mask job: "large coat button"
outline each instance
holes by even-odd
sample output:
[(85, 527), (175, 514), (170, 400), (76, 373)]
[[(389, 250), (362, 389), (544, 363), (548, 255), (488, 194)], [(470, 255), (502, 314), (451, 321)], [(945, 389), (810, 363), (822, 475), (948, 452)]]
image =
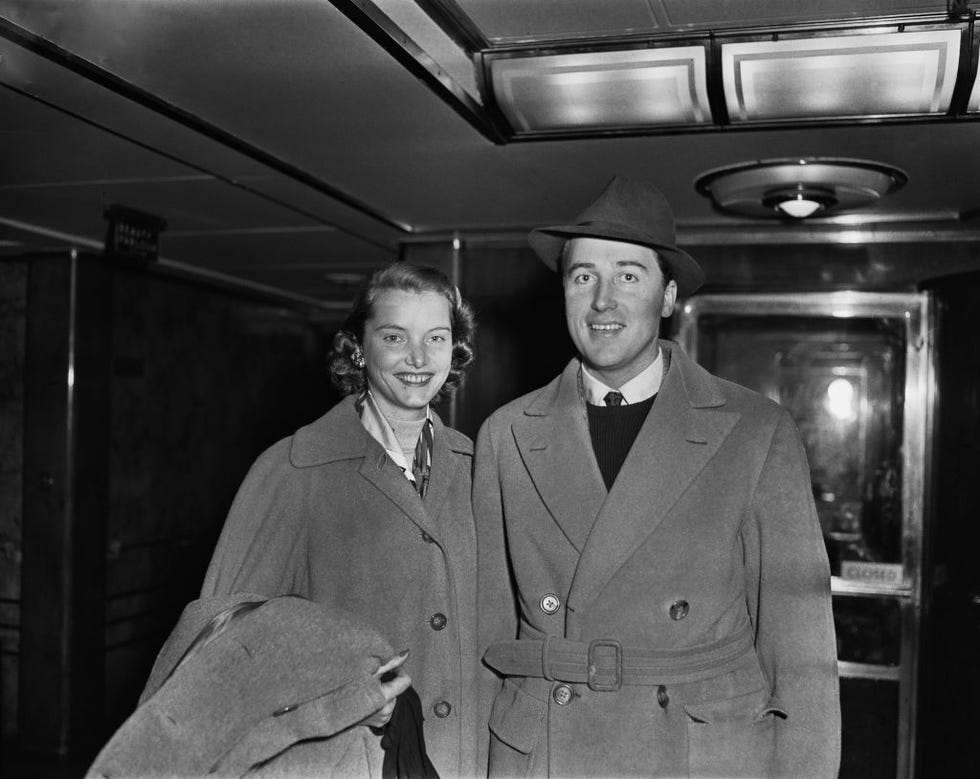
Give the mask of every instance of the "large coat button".
[(439, 718), (445, 718), (449, 716), (452, 710), (451, 704), (443, 699), (434, 704), (433, 709), (434, 714)]
[(686, 600), (678, 600), (669, 606), (669, 612), (670, 618), (676, 621), (684, 619), (688, 614), (690, 609), (689, 604)]
[(443, 630), (446, 626), (448, 621), (445, 615), (437, 612), (430, 617), (429, 622), (431, 629), (438, 631)]
[(552, 593), (547, 593), (540, 599), (539, 604), (540, 609), (546, 614), (553, 614), (557, 612), (562, 604), (559, 597)]
[(552, 695), (553, 699), (557, 705), (562, 706), (566, 705), (571, 702), (573, 695), (571, 688), (566, 684), (558, 684), (553, 690)]

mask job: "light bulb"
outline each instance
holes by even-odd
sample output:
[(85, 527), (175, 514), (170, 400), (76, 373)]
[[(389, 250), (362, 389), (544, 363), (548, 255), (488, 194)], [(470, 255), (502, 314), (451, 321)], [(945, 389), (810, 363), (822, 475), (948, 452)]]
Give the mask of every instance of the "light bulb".
[(780, 211), (794, 218), (805, 218), (810, 216), (822, 208), (822, 204), (820, 202), (806, 198), (801, 194), (797, 194), (795, 198), (781, 201), (776, 206)]

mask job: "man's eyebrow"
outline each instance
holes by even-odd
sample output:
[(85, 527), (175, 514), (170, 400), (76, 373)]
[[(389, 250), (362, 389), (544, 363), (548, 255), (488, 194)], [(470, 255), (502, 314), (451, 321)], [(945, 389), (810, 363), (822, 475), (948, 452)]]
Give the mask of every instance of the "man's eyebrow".
[(627, 259), (625, 260), (618, 260), (616, 263), (617, 267), (637, 267), (647, 269), (649, 266), (642, 261), (637, 259)]
[[(625, 259), (623, 260), (617, 260), (615, 264), (617, 268), (637, 268), (646, 271), (650, 269), (649, 265), (638, 259)], [(570, 273), (575, 270), (580, 269), (593, 269), (597, 266), (594, 262), (584, 261), (578, 261), (567, 266), (566, 273)]]

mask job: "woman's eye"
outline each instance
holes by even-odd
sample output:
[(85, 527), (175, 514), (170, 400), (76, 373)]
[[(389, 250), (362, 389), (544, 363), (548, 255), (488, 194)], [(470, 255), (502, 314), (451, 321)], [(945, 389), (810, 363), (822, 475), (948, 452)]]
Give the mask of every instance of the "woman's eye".
[(575, 284), (583, 284), (587, 283), (592, 280), (592, 275), (587, 273), (583, 273), (577, 275), (574, 279)]
[(383, 341), (390, 343), (397, 343), (401, 341), (401, 336), (394, 334), (388, 334), (383, 337)]
[(635, 274), (627, 272), (622, 275), (623, 280), (629, 282), (634, 282), (638, 280), (638, 278)]
[(437, 343), (442, 343), (446, 341), (446, 336), (442, 335), (434, 335), (430, 337), (430, 341)]

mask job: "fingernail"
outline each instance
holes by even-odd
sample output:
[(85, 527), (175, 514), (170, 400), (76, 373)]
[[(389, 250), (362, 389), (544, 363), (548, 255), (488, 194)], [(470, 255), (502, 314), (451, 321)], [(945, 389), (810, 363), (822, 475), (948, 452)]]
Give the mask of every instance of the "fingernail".
[(407, 657), (410, 651), (410, 649), (406, 648), (397, 654), (401, 657)]

